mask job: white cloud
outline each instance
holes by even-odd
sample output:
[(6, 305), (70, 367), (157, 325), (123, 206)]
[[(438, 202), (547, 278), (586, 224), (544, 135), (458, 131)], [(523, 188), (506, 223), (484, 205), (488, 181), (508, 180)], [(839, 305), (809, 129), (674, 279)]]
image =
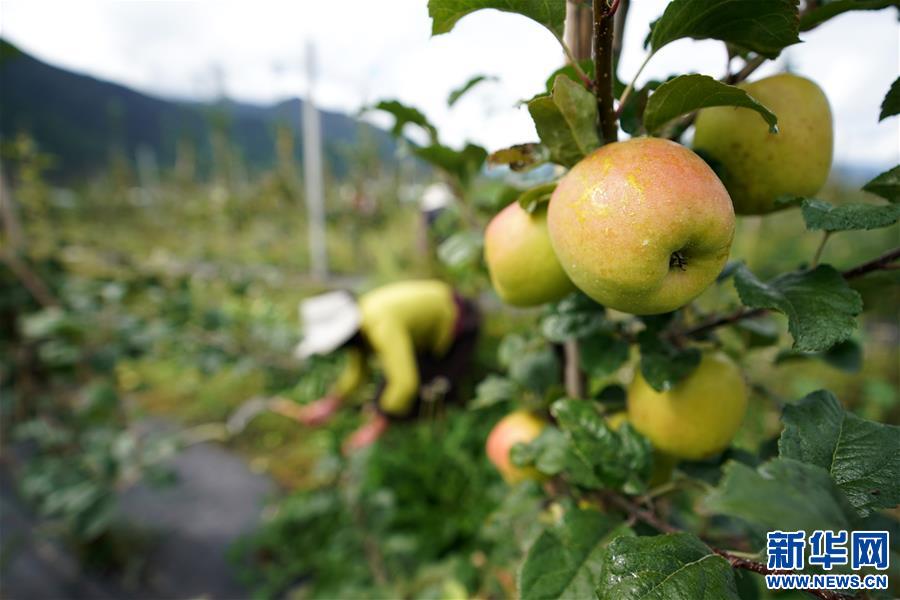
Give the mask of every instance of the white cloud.
[[(315, 94), (322, 107), (351, 112), (379, 98), (395, 98), (421, 108), (439, 127), (446, 143), (459, 144), (468, 139), (492, 148), (537, 138), (526, 110), (515, 104), (541, 90), (547, 75), (563, 61), (558, 45), (544, 29), (519, 16), (489, 11), (463, 18), (452, 33), (431, 39), (425, 0), (298, 2), (251, 1), (83, 1), (3, 0), (0, 4), (0, 33), (48, 62), (164, 96), (200, 98), (214, 96), (221, 87), (236, 100), (270, 102), (307, 92), (308, 84), (302, 68), (306, 41), (315, 42), (321, 68)], [(836, 117), (837, 161), (885, 168), (899, 162), (900, 140), (898, 118), (877, 124), (879, 102), (900, 69), (900, 39), (897, 22), (888, 11), (846, 14), (803, 37), (805, 43), (789, 49), (778, 64), (760, 72), (772, 72), (787, 60), (793, 69), (819, 82), (831, 100)], [(641, 79), (685, 70), (719, 75), (724, 69), (725, 55), (721, 43), (683, 40), (666, 47), (652, 60)], [(663, 12), (664, 0), (632, 2), (622, 64), (623, 77), (634, 72), (644, 57), (641, 45), (649, 22)], [(501, 82), (483, 84), (450, 111), (445, 102), (450, 91), (478, 72), (500, 76)]]

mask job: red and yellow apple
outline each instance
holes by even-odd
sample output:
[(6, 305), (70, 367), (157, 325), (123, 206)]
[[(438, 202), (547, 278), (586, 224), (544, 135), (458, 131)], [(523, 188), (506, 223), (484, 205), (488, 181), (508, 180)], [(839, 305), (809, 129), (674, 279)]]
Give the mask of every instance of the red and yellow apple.
[(528, 411), (516, 411), (502, 418), (491, 431), (486, 441), (486, 453), (489, 459), (496, 467), (507, 483), (513, 484), (528, 479), (541, 479), (541, 474), (532, 467), (521, 468), (514, 465), (510, 457), (510, 451), (516, 443), (527, 443), (537, 438), (546, 426), (545, 422)]
[(734, 232), (734, 212), (727, 191), (710, 167), (692, 151), (671, 141), (655, 138), (637, 138), (603, 146), (575, 165), (562, 179), (551, 197), (548, 212), (548, 224), (551, 242), (561, 265), (575, 285), (598, 302), (616, 310), (639, 315), (665, 313), (685, 305), (705, 290), (718, 276), (728, 257)]

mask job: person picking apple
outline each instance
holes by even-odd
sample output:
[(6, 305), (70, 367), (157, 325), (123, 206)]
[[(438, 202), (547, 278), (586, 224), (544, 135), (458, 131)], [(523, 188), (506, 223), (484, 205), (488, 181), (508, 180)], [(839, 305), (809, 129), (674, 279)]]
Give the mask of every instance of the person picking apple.
[(294, 354), (302, 360), (344, 349), (348, 352), (347, 365), (327, 396), (302, 407), (287, 399), (276, 399), (271, 406), (272, 410), (308, 426), (322, 426), (344, 405), (353, 392), (360, 388), (368, 374), (368, 357), (373, 354), (384, 373), (384, 381), (377, 394), (372, 413), (366, 422), (344, 442), (344, 451), (350, 452), (372, 444), (386, 431), (392, 421), (415, 417), (424, 400), (433, 400), (428, 392), (437, 389), (446, 397), (452, 397), (455, 387), (467, 369), (480, 330), (480, 313), (475, 303), (460, 296), (448, 285), (438, 280), (414, 280), (394, 283), (375, 289), (357, 298), (345, 291), (335, 291), (304, 300), (299, 307), (304, 335)]

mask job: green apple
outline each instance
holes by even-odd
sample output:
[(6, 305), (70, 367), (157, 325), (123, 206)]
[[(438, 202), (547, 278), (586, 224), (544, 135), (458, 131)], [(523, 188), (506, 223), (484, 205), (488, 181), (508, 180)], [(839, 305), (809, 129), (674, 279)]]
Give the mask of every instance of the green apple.
[(670, 141), (656, 138), (636, 138), (627, 141), (606, 145), (584, 158), (564, 176), (551, 197), (548, 213), (550, 239), (563, 268), (576, 286), (601, 304), (620, 311), (639, 315), (665, 313), (685, 305), (705, 290), (718, 276), (728, 257), (734, 232), (734, 213), (728, 193), (714, 172), (701, 158), (685, 147)]
[(781, 208), (774, 203), (780, 195), (809, 196), (816, 194), (824, 184), (831, 168), (833, 149), (833, 134), (832, 115), (827, 98), (820, 87), (808, 79), (790, 74), (781, 74), (739, 86), (777, 115), (779, 133), (770, 133), (767, 125), (754, 110), (734, 107), (715, 107), (701, 110), (698, 115), (693, 145), (696, 150), (711, 159), (730, 194), (737, 214), (763, 214)]
[(537, 438), (546, 426), (545, 422), (527, 411), (516, 411), (506, 416), (497, 423), (491, 431), (487, 439), (486, 448), (486, 453), (489, 459), (496, 467), (508, 484), (513, 484), (528, 479), (538, 480), (542, 478), (540, 473), (532, 467), (522, 468), (518, 467), (513, 464), (509, 455), (511, 448), (518, 443), (527, 443)]
[(702, 459), (720, 452), (727, 448), (741, 424), (747, 407), (747, 391), (741, 371), (728, 357), (719, 352), (704, 353), (700, 363), (694, 372), (667, 391), (657, 393), (638, 372), (629, 389), (627, 401), (628, 419), (634, 428), (648, 438), (658, 450), (676, 458), (692, 460)]
[(530, 214), (515, 201), (494, 217), (488, 225), (485, 234), (484, 254), (493, 287), (503, 301), (514, 306), (533, 306), (558, 300), (572, 292), (575, 288), (560, 265), (551, 245), (547, 229), (546, 206), (542, 206)]

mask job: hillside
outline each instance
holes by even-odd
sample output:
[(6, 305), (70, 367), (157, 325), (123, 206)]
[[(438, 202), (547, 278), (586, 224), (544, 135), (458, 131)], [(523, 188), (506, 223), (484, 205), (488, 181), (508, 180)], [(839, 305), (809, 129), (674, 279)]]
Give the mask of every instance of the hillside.
[[(271, 167), (275, 160), (275, 134), (278, 123), (287, 124), (296, 134), (295, 153), (298, 160), (302, 157), (299, 140), (301, 99), (293, 99), (267, 106), (231, 102), (210, 104), (173, 101), (147, 95), (119, 85), (55, 67), (36, 59), (0, 38), (0, 137), (5, 139), (25, 131), (36, 140), (41, 150), (56, 157), (50, 176), (71, 181), (105, 169), (113, 152), (122, 152), (128, 161), (133, 161), (138, 147), (147, 147), (153, 151), (159, 164), (165, 168), (174, 164), (176, 146), (179, 140), (190, 140), (196, 150), (200, 171), (208, 168), (211, 158), (211, 133), (214, 127), (223, 127), (250, 169)], [(370, 131), (382, 158), (392, 160), (394, 143), (387, 133), (343, 114), (321, 111), (326, 160), (330, 170), (337, 175), (345, 174), (347, 166), (342, 148), (357, 141), (361, 127)]]

